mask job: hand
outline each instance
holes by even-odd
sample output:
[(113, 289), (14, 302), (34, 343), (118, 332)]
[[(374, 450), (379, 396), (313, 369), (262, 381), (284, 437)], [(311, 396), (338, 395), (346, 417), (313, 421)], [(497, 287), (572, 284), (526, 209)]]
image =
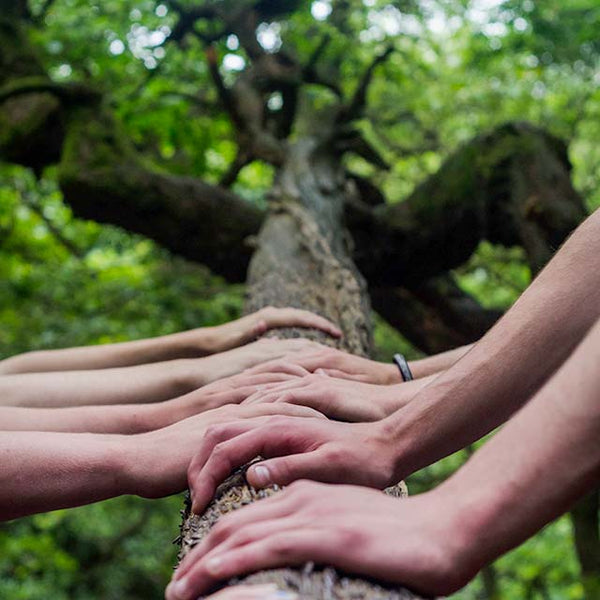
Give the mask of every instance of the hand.
[(276, 371), (292, 364), (298, 365), (311, 372), (319, 371), (334, 377), (375, 384), (386, 385), (403, 382), (395, 365), (378, 362), (319, 344), (317, 348), (312, 348), (292, 356), (286, 356), (284, 360), (278, 360), (263, 364), (255, 368), (254, 372)]
[[(259, 455), (268, 459), (250, 467), (246, 474), (248, 482), (257, 489), (274, 484), (285, 485), (297, 479), (306, 478), (325, 482), (352, 483), (373, 487), (382, 488), (395, 481), (395, 465), (394, 444), (390, 443), (391, 435), (387, 421), (378, 421), (374, 423), (349, 424), (320, 419), (300, 418), (279, 415), (237, 420), (213, 426), (208, 429), (190, 466), (188, 476), (192, 498), (192, 510), (197, 513), (204, 509), (213, 496), (217, 487), (235, 468), (243, 465)], [(274, 406), (257, 404), (247, 406)]]
[(212, 328), (214, 336), (213, 352), (221, 352), (247, 343), (274, 328), (291, 327), (310, 328), (320, 330), (336, 338), (343, 336), (341, 330), (325, 318), (305, 310), (294, 308), (279, 308), (268, 306), (256, 312), (231, 322)]
[[(283, 339), (265, 338), (229, 351), (199, 359), (191, 359), (191, 365), (193, 370), (194, 360), (201, 360), (203, 368), (203, 381), (199, 381), (198, 385), (234, 375), (263, 362), (284, 357), (292, 356), (301, 351), (314, 351), (322, 346), (318, 343), (303, 338)], [(278, 369), (285, 372), (306, 373), (306, 369), (299, 368), (299, 365), (292, 366), (288, 365), (284, 368)]]
[(221, 580), (265, 569), (301, 565), (309, 561), (334, 566), (343, 570), (403, 585), (428, 596), (446, 595), (459, 589), (475, 575), (478, 567), (464, 559), (467, 548), (460, 527), (461, 523), (451, 499), (444, 499), (434, 492), (403, 500), (392, 498), (374, 490), (350, 486), (333, 486), (301, 481), (275, 495), (222, 517), (205, 539), (185, 557), (166, 592), (166, 600), (192, 600)]
[(148, 430), (164, 427), (202, 412), (230, 404), (238, 404), (260, 390), (267, 390), (282, 383), (293, 381), (309, 373), (305, 370), (295, 365), (287, 372), (281, 371), (274, 373), (251, 373), (247, 371), (212, 382), (189, 393), (165, 402), (149, 405), (152, 421), (152, 426), (148, 427)]
[(283, 414), (298, 419), (311, 417), (311, 421), (325, 420), (324, 416), (312, 409), (290, 405), (259, 405), (251, 406), (227, 405), (184, 420), (170, 426), (146, 433), (122, 437), (120, 454), (123, 460), (122, 469), (124, 481), (120, 482), (120, 493), (133, 494), (149, 498), (157, 498), (179, 492), (186, 488), (186, 475), (191, 462), (208, 430), (218, 424), (231, 422), (235, 418), (237, 423), (248, 419)]
[[(303, 377), (291, 377), (286, 381), (260, 386), (258, 390), (244, 400), (242, 404), (269, 403), (288, 403), (312, 407), (330, 418), (345, 421), (363, 422), (381, 420), (406, 404), (411, 397), (403, 393), (405, 389), (405, 385), (387, 386), (370, 384), (330, 377), (323, 374), (310, 374)], [(256, 373), (255, 377), (262, 375), (273, 375), (277, 373)]]

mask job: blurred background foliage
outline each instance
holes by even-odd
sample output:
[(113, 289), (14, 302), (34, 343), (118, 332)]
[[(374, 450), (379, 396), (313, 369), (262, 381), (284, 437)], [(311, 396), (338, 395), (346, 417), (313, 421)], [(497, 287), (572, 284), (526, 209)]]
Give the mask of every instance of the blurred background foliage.
[[(289, 19), (260, 24), (259, 38), (264, 47), (276, 48), (283, 41), (300, 56), (311, 55), (317, 30), (332, 35), (331, 53), (339, 59), (347, 76), (338, 85), (351, 85), (375, 52), (393, 38), (398, 50), (377, 73), (369, 94), (369, 122), (362, 123), (366, 135), (393, 167), (380, 173), (358, 158), (350, 158), (352, 170), (369, 177), (384, 189), (389, 202), (399, 202), (461, 142), (508, 119), (524, 119), (538, 124), (568, 141), (575, 185), (592, 210), (600, 205), (600, 39), (600, 3), (596, 0), (395, 0), (346, 0), (353, 17), (341, 27), (329, 0), (304, 1)], [(241, 310), (244, 288), (227, 284), (204, 268), (174, 257), (148, 240), (109, 226), (76, 220), (61, 199), (53, 169), (47, 169), (39, 180), (21, 167), (0, 164), (0, 358), (31, 349), (102, 343), (151, 336), (234, 319)], [(87, 81), (105, 90), (136, 147), (157, 168), (217, 182), (235, 154), (234, 134), (226, 117), (207, 108), (215, 93), (209, 84), (202, 48), (192, 39), (184, 49), (166, 42), (176, 21), (167, 4), (156, 0), (106, 0), (100, 3), (81, 0), (31, 0), (32, 13), (43, 15), (32, 37), (50, 73), (56, 81)], [(75, 510), (54, 512), (0, 525), (0, 597), (15, 599), (160, 599), (176, 555), (170, 540), (176, 536), (181, 498), (150, 502), (135, 498), (122, 498)], [(582, 599), (583, 595), (569, 520), (564, 517), (497, 563), (456, 597), (465, 600), (480, 598)], [(531, 279), (520, 248), (502, 249), (484, 242), (468, 263), (456, 271), (460, 285), (488, 307), (508, 308)], [(234, 189), (252, 202), (262, 203), (273, 176), (272, 168), (256, 162), (243, 169)], [(470, 453), (466, 450), (414, 475), (409, 482), (413, 494), (430, 488), (458, 467)], [(415, 357), (418, 353), (380, 318), (376, 323), (377, 356), (386, 361), (398, 348)], [(219, 47), (225, 79), (240, 69), (247, 60), (234, 35)], [(313, 108), (326, 107), (331, 100), (328, 91), (309, 89), (302, 100)]]

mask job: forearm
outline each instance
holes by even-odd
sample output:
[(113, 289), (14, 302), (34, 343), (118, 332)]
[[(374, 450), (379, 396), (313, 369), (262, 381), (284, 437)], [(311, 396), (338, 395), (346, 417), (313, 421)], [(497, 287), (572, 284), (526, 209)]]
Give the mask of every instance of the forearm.
[(593, 324), (600, 312), (600, 271), (595, 267), (600, 249), (600, 211), (581, 226), (505, 316), (460, 360), (426, 387), (405, 407), (389, 418), (388, 425), (396, 441), (399, 474), (404, 476), (453, 452), (478, 439), (506, 420), (530, 398), (563, 362)]
[(417, 379), (437, 374), (448, 369), (460, 359), (472, 348), (474, 344), (470, 344), (424, 358), (410, 361), (409, 365), (414, 378)]
[(85, 406), (62, 408), (35, 408), (6, 406), (0, 408), (0, 431), (34, 431), (76, 433), (98, 433), (133, 434), (145, 432), (167, 426), (190, 415), (179, 416), (181, 411), (168, 402), (154, 404), (99, 406)]
[(457, 517), (466, 539), (468, 558), (475, 561), (475, 569), (480, 567), (521, 542), (569, 508), (577, 499), (599, 484), (600, 476), (600, 373), (597, 367), (600, 360), (600, 321), (569, 360), (523, 409), (457, 473), (433, 493), (452, 499), (450, 505), (458, 506)]
[(202, 370), (196, 367), (196, 362), (204, 359), (183, 360), (121, 368), (100, 370), (13, 374), (0, 377), (0, 405), (9, 406), (38, 407), (50, 408), (89, 405), (150, 403), (169, 399), (188, 392), (203, 384)]
[(2, 468), (0, 472), (0, 520), (8, 520), (34, 513), (81, 505), (105, 499), (128, 492), (128, 469), (121, 448), (122, 436), (103, 436), (91, 434), (76, 434), (25, 432), (12, 433), (0, 432), (0, 452)]
[(183, 358), (199, 357), (211, 352), (213, 342), (213, 328), (205, 328), (152, 338), (120, 343), (29, 352), (0, 361), (0, 374), (102, 369), (131, 366)]

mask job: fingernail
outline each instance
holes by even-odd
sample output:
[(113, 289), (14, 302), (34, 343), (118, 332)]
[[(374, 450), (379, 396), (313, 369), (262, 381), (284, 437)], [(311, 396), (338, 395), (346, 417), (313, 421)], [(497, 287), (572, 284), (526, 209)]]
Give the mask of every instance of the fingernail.
[(299, 597), (296, 593), (280, 590), (272, 594), (267, 595), (265, 600), (295, 600)]
[(166, 597), (170, 600), (187, 600), (189, 597), (189, 593), (187, 580), (185, 578), (173, 581), (168, 585), (166, 591)]
[(253, 468), (253, 472), (255, 480), (257, 481), (260, 486), (267, 486), (270, 482), (270, 474), (268, 468), (260, 465)]

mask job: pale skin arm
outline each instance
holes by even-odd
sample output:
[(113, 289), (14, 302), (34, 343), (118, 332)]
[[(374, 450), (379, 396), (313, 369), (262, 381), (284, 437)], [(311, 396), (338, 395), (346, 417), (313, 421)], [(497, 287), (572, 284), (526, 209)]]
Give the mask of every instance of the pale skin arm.
[(348, 486), (329, 487), (301, 481), (273, 497), (225, 516), (181, 564), (166, 592), (167, 600), (191, 600), (221, 580), (259, 570), (299, 564), (311, 561), (401, 584), (428, 596), (447, 595), (463, 587), (482, 567), (525, 540), (569, 508), (579, 498), (599, 484), (600, 473), (600, 320), (566, 363), (516, 416), (453, 476), (432, 492), (399, 501), (371, 490)]
[[(319, 349), (304, 352), (290, 358), (286, 361), (275, 361), (258, 366), (256, 371), (275, 371), (290, 362), (301, 366), (311, 372), (324, 374), (337, 378), (345, 379), (378, 385), (392, 385), (404, 382), (397, 366), (393, 363), (386, 363), (372, 360), (322, 345)], [(458, 348), (439, 354), (409, 362), (409, 366), (415, 380), (430, 377), (449, 368), (470, 350), (472, 345)]]
[[(162, 429), (137, 435), (114, 435), (85, 433), (29, 432), (0, 432), (0, 521), (12, 519), (30, 514), (86, 504), (124, 494), (134, 494), (150, 498), (160, 497), (181, 491), (186, 488), (186, 469), (208, 426), (236, 417), (243, 418), (274, 413), (274, 408), (264, 405), (252, 407), (227, 406), (207, 412)], [(277, 408), (298, 417), (319, 415), (314, 411), (305, 407), (287, 406)]]
[[(212, 428), (203, 441), (190, 468), (190, 477), (195, 489), (194, 510), (201, 510), (212, 496), (217, 473), (228, 474), (226, 467), (241, 465), (259, 454), (269, 459), (249, 469), (247, 476), (252, 485), (261, 487), (275, 483), (284, 485), (301, 478), (330, 482), (348, 482), (382, 488), (478, 439), (506, 420), (528, 400), (566, 359), (600, 315), (600, 270), (596, 268), (600, 247), (600, 210), (582, 224), (508, 313), (462, 359), (418, 393), (406, 406), (384, 419), (371, 423), (312, 423), (276, 417), (238, 424), (226, 424)], [(221, 449), (216, 455), (211, 452), (216, 445)]]
[(45, 408), (115, 404), (152, 403), (170, 399), (185, 394), (211, 382), (240, 372), (261, 362), (319, 346), (315, 343), (299, 338), (290, 340), (266, 339), (215, 355), (196, 359), (184, 359), (120, 368), (95, 370), (13, 374), (0, 377), (0, 405)]
[(243, 401), (244, 404), (265, 403), (288, 403), (312, 407), (332, 419), (353, 422), (365, 422), (383, 419), (406, 405), (420, 390), (434, 379), (435, 375), (432, 375), (404, 383), (389, 385), (381, 385), (331, 377), (317, 371), (318, 374), (311, 374), (268, 386), (263, 386)]
[(252, 314), (219, 326), (200, 328), (159, 337), (120, 343), (81, 347), (29, 352), (0, 361), (0, 375), (18, 373), (101, 369), (130, 366), (186, 358), (195, 358), (228, 350), (250, 342), (267, 331), (279, 327), (301, 327), (318, 329), (335, 337), (341, 337), (341, 332), (334, 324), (320, 316), (301, 309), (267, 307)]
[(205, 411), (226, 405), (239, 403), (254, 393), (260, 388), (266, 389), (284, 382), (298, 379), (298, 374), (282, 373), (251, 374), (244, 373), (217, 381), (187, 394), (167, 401), (150, 404), (133, 404), (93, 406), (83, 406), (60, 408), (39, 408), (0, 406), (0, 431), (45, 431), (79, 433), (100, 433), (133, 434), (146, 432), (165, 427)]

